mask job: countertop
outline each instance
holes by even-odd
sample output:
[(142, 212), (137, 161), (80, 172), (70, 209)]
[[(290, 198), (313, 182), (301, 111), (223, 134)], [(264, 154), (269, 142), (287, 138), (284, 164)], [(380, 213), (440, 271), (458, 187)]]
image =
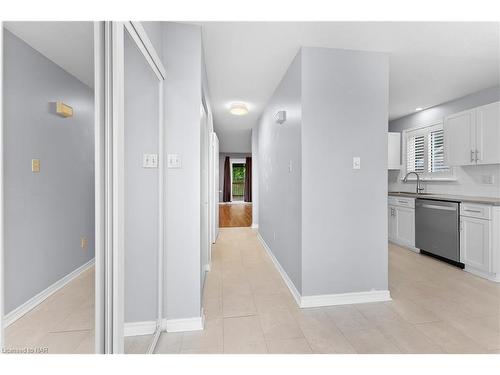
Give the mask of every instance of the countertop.
[(395, 196), (417, 198), (436, 200), (440, 200), (458, 202), (467, 202), (474, 203), (491, 205), (496, 206), (500, 206), (500, 198), (485, 197), (473, 196), (451, 195), (447, 194), (423, 193), (419, 194), (408, 192), (389, 192), (388, 195), (391, 196)]

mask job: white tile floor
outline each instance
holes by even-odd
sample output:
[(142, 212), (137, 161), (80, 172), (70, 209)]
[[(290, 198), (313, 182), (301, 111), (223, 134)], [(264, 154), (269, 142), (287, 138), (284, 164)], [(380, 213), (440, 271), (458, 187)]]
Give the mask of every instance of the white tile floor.
[(17, 349), (30, 348), (47, 348), (49, 354), (73, 353), (94, 353), (94, 347), (94, 267), (92, 267), (67, 285), (48, 298), (34, 309), (6, 328), (5, 348)]
[[(387, 302), (308, 309), (299, 309), (272, 263), (257, 239), (255, 230), (248, 228), (224, 228), (221, 232), (213, 253), (212, 270), (207, 277), (203, 303), (207, 321), (204, 331), (162, 334), (155, 353), (500, 353), (500, 285), (477, 277), (446, 264), (393, 245), (389, 246), (389, 283), (393, 302)], [(48, 347), (50, 353), (92, 353), (94, 349), (94, 272), (92, 268), (6, 329), (6, 347)], [(145, 353), (151, 340), (151, 336), (138, 336), (125, 339), (125, 348), (127, 353)]]
[(299, 309), (272, 263), (257, 239), (255, 230), (248, 228), (223, 228), (213, 252), (212, 270), (207, 276), (203, 305), (207, 317), (205, 331), (162, 334), (155, 353), (496, 353), (500, 352), (500, 285), (479, 278), (446, 264), (393, 245), (389, 249), (389, 281), (393, 302), (387, 302), (308, 309)]

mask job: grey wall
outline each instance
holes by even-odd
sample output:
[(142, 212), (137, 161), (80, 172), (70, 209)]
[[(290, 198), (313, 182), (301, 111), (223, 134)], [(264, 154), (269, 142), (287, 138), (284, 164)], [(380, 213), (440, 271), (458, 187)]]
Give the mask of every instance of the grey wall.
[(159, 82), (152, 69), (126, 32), (125, 44), (125, 205), (125, 322), (148, 321), (157, 319), (158, 259), (158, 214), (159, 210), (158, 193), (158, 179), (159, 169), (142, 168), (143, 153), (158, 153), (159, 131), (158, 133)]
[[(320, 48), (302, 48), (302, 263), (302, 295), (332, 294), (375, 290), (388, 290), (387, 218), (387, 143), (388, 103), (388, 56), (380, 53)], [(361, 170), (352, 170), (353, 156), (361, 156)], [(261, 191), (261, 213), (268, 202), (264, 202)], [(260, 225), (264, 225), (262, 213)]]
[(253, 155), (250, 153), (243, 153), (239, 152), (241, 153), (219, 153), (219, 191), (220, 189), (219, 196), (219, 202), (223, 202), (223, 192), (222, 194), (224, 179), (224, 167), (225, 157), (228, 156), (231, 158), (235, 158), (244, 159), (247, 157), (251, 157)]
[[(473, 166), (455, 167), (455, 174), (457, 181), (449, 182), (451, 181), (441, 182), (437, 181), (425, 182), (424, 185), (427, 192), (444, 193), (466, 195), (479, 195), (496, 197), (500, 196), (500, 165), (486, 165), (482, 166)], [(404, 130), (427, 125), (443, 120), (448, 115), (498, 101), (500, 101), (500, 86), (495, 86), (446, 103), (441, 104), (399, 119), (389, 122), (389, 131), (400, 132)], [(413, 182), (406, 184), (401, 182), (401, 171), (389, 171), (389, 190), (415, 191), (415, 186)], [(489, 175), (493, 176), (494, 184), (483, 184), (483, 177)]]
[(220, 151), (228, 153), (251, 153), (251, 129), (242, 129), (232, 130), (222, 129), (218, 129), (217, 132), (219, 138), (220, 146)]
[(163, 61), (167, 71), (167, 77), (165, 83), (165, 107), (166, 152), (180, 154), (182, 158), (182, 169), (168, 169), (166, 176), (166, 231), (165, 235), (167, 252), (166, 257), (166, 315), (168, 319), (199, 317), (201, 310), (200, 248), (200, 112), (202, 79), (201, 74), (202, 49), (201, 40), (201, 27), (193, 25), (167, 22), (163, 24)]
[[(94, 147), (93, 128), (94, 124), (93, 93), (91, 89), (9, 32), (4, 29), (4, 63), (5, 189), (5, 314), (14, 309), (94, 257)], [(53, 102), (60, 100), (74, 107), (74, 117), (64, 118), (55, 115)], [(31, 173), (31, 159), (41, 159), (41, 173)], [(85, 249), (80, 248), (80, 240), (82, 236), (88, 237), (89, 248)]]
[[(258, 157), (259, 175), (258, 179), (259, 187), (259, 232), (300, 293), (302, 287), (301, 264), (301, 114), (301, 56), (300, 51), (288, 69), (263, 112), (259, 121), (258, 134)], [(283, 124), (277, 124), (274, 119), (274, 114), (280, 110), (287, 110), (287, 121)], [(292, 165), (292, 172), (288, 170), (290, 161)]]

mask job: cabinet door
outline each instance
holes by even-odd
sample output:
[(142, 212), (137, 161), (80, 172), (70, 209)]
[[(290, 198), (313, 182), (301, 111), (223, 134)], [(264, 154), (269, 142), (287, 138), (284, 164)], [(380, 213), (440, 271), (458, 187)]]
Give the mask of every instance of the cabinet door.
[(477, 161), (478, 164), (495, 164), (500, 163), (500, 102), (489, 104), (476, 109), (476, 139)]
[(401, 134), (397, 132), (388, 132), (388, 170), (397, 170), (401, 168), (400, 156), (401, 152)]
[(470, 110), (452, 115), (445, 118), (444, 127), (444, 140), (445, 160), (446, 164), (450, 166), (471, 165), (475, 164), (475, 145), (476, 141), (475, 122), (475, 114), (474, 110)]
[(461, 217), (461, 223), (460, 244), (461, 258), (464, 264), (480, 271), (486, 272), (490, 272), (491, 257), (490, 226), (490, 221), (482, 219), (466, 217)]
[(415, 247), (415, 210), (410, 208), (402, 207), (396, 207), (396, 222), (397, 220), (396, 228), (397, 234), (396, 232), (397, 241), (400, 243), (410, 247)]
[(389, 240), (394, 241), (396, 241), (396, 208), (393, 206), (388, 206), (388, 234)]

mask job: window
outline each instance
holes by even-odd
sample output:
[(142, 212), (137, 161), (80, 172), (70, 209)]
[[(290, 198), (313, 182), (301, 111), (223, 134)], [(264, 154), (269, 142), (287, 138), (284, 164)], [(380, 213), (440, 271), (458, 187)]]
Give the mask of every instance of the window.
[(423, 179), (430, 179), (449, 178), (453, 177), (453, 170), (445, 164), (444, 155), (444, 137), (443, 124), (439, 123), (431, 126), (408, 130), (404, 132), (405, 145), (406, 149), (405, 158), (406, 173), (411, 172), (416, 172), (420, 174)]

